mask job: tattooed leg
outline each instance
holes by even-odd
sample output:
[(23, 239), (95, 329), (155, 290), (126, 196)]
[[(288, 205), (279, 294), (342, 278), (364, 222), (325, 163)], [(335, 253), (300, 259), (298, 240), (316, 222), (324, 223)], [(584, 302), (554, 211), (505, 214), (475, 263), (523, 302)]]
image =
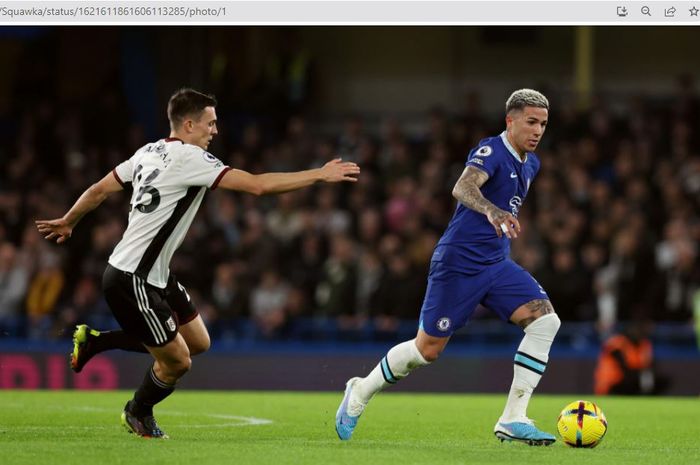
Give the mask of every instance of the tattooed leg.
[(524, 329), (538, 318), (548, 314), (552, 314), (555, 313), (551, 302), (547, 299), (535, 299), (523, 305), (516, 310), (511, 317), (511, 321)]

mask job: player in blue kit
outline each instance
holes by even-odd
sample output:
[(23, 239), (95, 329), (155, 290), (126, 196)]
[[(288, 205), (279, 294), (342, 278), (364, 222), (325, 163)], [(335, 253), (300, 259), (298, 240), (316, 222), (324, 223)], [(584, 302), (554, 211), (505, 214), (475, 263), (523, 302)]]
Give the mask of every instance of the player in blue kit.
[(549, 103), (541, 93), (528, 89), (514, 91), (506, 103), (506, 130), (500, 135), (482, 140), (469, 154), (465, 169), (453, 189), (453, 195), (459, 202), (453, 217), (435, 249), (431, 262), (426, 293), (421, 311), (419, 327), (416, 338), (394, 346), (380, 362), (365, 378), (355, 377), (347, 382), (344, 397), (336, 415), (336, 431), (341, 440), (350, 439), (360, 416), (374, 394), (402, 379), (415, 369), (435, 361), (446, 346), (452, 334), (467, 323), (479, 303), (496, 313), (501, 319), (519, 325), (525, 333), (514, 358), (514, 377), (505, 408), (494, 429), (495, 436), (502, 441), (518, 441), (531, 445), (549, 445), (555, 441), (555, 437), (536, 428), (526, 413), (529, 400), (547, 365), (549, 351), (560, 324), (546, 293), (529, 273), (509, 258), (511, 240), (517, 237), (520, 227), (517, 216), (531, 184), (539, 169), (540, 162), (533, 152), (542, 138), (547, 124)]

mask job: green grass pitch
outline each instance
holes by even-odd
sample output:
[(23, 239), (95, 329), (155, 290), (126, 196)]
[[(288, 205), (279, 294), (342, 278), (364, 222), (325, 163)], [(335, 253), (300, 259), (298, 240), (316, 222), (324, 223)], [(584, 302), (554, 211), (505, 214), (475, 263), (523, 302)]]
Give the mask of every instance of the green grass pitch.
[[(610, 427), (602, 444), (596, 449), (571, 449), (559, 442), (547, 448), (498, 442), (493, 435), (492, 427), (503, 406), (505, 395), (461, 395), (382, 393), (375, 398), (364, 414), (352, 440), (343, 443), (336, 438), (333, 419), (342, 393), (230, 392), (177, 391), (157, 408), (156, 415), (162, 428), (172, 437), (168, 441), (146, 440), (125, 433), (119, 422), (120, 411), (131, 392), (33, 391), (0, 391), (0, 464), (72, 464), (187, 465), (252, 464), (398, 464), (477, 464), (540, 465), (574, 463), (586, 465), (603, 464), (607, 465), (700, 464), (700, 400), (695, 398), (593, 398), (606, 413)], [(576, 397), (535, 395), (528, 412), (541, 428), (554, 433), (558, 411)]]

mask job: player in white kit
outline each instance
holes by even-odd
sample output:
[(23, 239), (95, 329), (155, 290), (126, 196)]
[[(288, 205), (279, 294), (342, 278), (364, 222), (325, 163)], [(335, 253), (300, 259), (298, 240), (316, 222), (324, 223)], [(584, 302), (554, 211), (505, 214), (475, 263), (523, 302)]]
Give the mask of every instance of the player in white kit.
[[(289, 173), (267, 173), (256, 175), (226, 166), (205, 149), (218, 132), (214, 97), (189, 89), (180, 89), (169, 99), (168, 110), (171, 132), (169, 137), (146, 145), (85, 191), (62, 219), (36, 221), (37, 228), (47, 239), (62, 243), (70, 237), (73, 229), (84, 215), (97, 207), (111, 194), (131, 183), (133, 190), (127, 229), (110, 257), (103, 278), (103, 290), (107, 301), (122, 330), (101, 334), (81, 324), (75, 334), (76, 344), (72, 365), (78, 372), (94, 353), (115, 347), (137, 351), (145, 349), (156, 359), (133, 398), (128, 401), (122, 415), (122, 422), (127, 430), (143, 437), (167, 438), (153, 417), (153, 407), (173, 392), (176, 382), (191, 368), (190, 356), (208, 350), (209, 335), (184, 288), (169, 272), (169, 263), (189, 228), (207, 190), (219, 187), (258, 195), (281, 193), (306, 187), (318, 182), (356, 181), (361, 169), (354, 163), (331, 160), (321, 168)], [(79, 349), (88, 354), (79, 360)]]

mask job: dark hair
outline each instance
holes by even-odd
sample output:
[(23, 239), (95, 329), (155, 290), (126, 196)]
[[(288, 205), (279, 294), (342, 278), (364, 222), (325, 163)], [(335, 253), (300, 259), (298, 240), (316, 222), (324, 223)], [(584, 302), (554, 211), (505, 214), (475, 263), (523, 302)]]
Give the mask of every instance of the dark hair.
[(204, 109), (209, 106), (214, 107), (218, 104), (213, 95), (207, 95), (190, 88), (182, 88), (175, 92), (171, 97), (168, 103), (167, 112), (170, 123), (173, 128), (178, 126), (189, 116), (198, 118)]

